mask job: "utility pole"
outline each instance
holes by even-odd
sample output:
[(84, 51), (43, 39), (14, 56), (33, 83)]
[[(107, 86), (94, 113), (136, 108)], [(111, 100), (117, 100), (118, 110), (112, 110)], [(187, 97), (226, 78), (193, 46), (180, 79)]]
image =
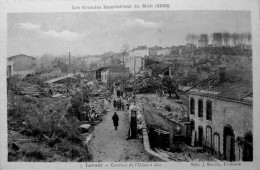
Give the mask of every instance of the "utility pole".
[(69, 54), (69, 73), (70, 71), (70, 66), (71, 62), (70, 57), (70, 51)]
[(136, 105), (136, 70), (135, 72), (136, 68), (136, 55), (134, 58), (134, 105)]

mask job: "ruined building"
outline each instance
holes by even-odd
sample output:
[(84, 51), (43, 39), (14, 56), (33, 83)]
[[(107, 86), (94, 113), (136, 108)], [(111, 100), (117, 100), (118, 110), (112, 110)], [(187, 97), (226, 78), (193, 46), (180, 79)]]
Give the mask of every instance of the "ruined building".
[(12, 56), (8, 58), (7, 59), (7, 77), (12, 76), (17, 74), (22, 76), (23, 77), (24, 77), (29, 74), (33, 74), (35, 73), (36, 65), (36, 58), (31, 56), (28, 56), (23, 54), (19, 54), (19, 55)]
[(253, 102), (252, 74), (252, 70), (227, 70), (223, 67), (219, 69), (219, 73), (209, 77), (196, 85), (188, 91), (189, 97), (189, 105), (190, 109), (189, 113), (189, 117), (191, 125), (191, 146), (201, 147), (206, 150), (219, 159), (222, 159), (228, 161), (252, 161), (253, 159)]
[(198, 41), (198, 47), (201, 48), (209, 46), (208, 45), (208, 35), (206, 34), (201, 34)]

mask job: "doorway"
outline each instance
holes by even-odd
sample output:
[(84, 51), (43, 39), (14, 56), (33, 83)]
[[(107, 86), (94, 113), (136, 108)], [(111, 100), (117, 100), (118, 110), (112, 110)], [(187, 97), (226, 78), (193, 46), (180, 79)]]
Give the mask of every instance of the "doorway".
[(235, 145), (234, 134), (233, 130), (231, 126), (228, 125), (224, 127), (224, 141), (223, 145), (224, 151), (224, 160), (229, 161), (235, 161)]
[(202, 147), (203, 143), (203, 129), (200, 125), (198, 128), (198, 134), (199, 132), (198, 137), (198, 146), (201, 147)]

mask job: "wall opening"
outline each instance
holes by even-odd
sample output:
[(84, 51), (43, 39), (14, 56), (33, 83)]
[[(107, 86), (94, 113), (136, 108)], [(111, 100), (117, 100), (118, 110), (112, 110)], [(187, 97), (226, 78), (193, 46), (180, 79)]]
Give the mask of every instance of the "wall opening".
[(243, 149), (244, 147), (243, 154), (243, 161), (253, 161), (253, 136), (251, 132), (249, 132), (245, 134), (244, 141), (244, 145)]
[(203, 129), (200, 125), (198, 128), (198, 146), (201, 147), (203, 146)]
[(229, 161), (233, 161), (237, 160), (235, 158), (235, 138), (234, 134), (233, 129), (230, 125), (226, 125), (224, 128), (223, 141), (224, 139), (223, 144), (224, 160)]

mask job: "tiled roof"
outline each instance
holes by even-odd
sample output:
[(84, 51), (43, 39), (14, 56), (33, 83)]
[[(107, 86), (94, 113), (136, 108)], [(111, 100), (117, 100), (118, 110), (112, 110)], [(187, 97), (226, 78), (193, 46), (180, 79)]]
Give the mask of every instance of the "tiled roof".
[(26, 57), (34, 59), (37, 59), (35, 57), (29, 56), (22, 54), (20, 54), (18, 55), (13, 56), (7, 58), (9, 59), (19, 57)]
[(189, 90), (190, 93), (194, 93), (214, 96), (219, 98), (223, 98), (233, 100), (242, 101), (247, 102), (245, 101), (250, 101), (252, 102), (253, 89), (252, 84), (252, 70), (226, 70), (225, 73), (225, 77), (222, 79), (219, 78), (218, 74), (216, 74), (198, 83), (190, 89)]

